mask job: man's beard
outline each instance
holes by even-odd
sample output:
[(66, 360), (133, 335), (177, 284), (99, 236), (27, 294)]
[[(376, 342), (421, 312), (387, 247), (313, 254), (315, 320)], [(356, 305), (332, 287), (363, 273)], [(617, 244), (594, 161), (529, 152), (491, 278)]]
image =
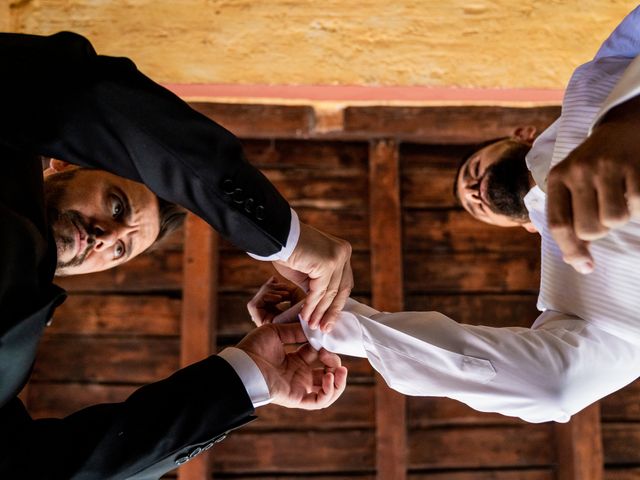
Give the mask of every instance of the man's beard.
[[(93, 247), (95, 238), (91, 231), (90, 227), (80, 213), (75, 210), (69, 210), (61, 211), (59, 208), (69, 181), (75, 176), (76, 171), (74, 170), (58, 173), (46, 179), (44, 183), (44, 193), (46, 209), (49, 223), (53, 230), (57, 253), (57, 270), (80, 265), (84, 262)], [(81, 252), (76, 254), (70, 259), (65, 261), (61, 260), (62, 254), (67, 250), (76, 246), (76, 239), (75, 235), (69, 235), (69, 227), (72, 225), (77, 226), (87, 234), (87, 247)], [(63, 227), (65, 224), (67, 228)]]
[(517, 144), (504, 153), (499, 161), (490, 166), (485, 174), (487, 178), (487, 194), (488, 206), (494, 213), (505, 215), (516, 221), (529, 221), (528, 211), (524, 203), (524, 198), (530, 189), (529, 172), (524, 158), (530, 149), (530, 145), (522, 144)]

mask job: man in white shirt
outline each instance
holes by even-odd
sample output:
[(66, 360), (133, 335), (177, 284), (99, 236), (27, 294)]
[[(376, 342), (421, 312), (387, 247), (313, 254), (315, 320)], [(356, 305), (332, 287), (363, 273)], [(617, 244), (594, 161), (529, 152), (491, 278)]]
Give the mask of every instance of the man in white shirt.
[[(530, 422), (565, 421), (581, 409), (635, 380), (640, 374), (640, 223), (628, 219), (637, 212), (638, 173), (637, 96), (640, 88), (640, 9), (636, 9), (624, 20), (603, 45), (594, 59), (576, 70), (567, 88), (561, 117), (536, 140), (526, 158), (528, 169), (509, 162), (494, 178), (520, 178), (501, 192), (489, 187), (490, 175), (484, 175), (494, 159), (508, 153), (517, 159), (536, 133), (527, 127), (471, 156), (462, 168), (458, 182), (459, 195), (465, 208), (477, 217), (495, 224), (518, 224), (541, 233), (542, 277), (538, 307), (543, 311), (531, 328), (510, 327), (496, 328), (460, 324), (437, 312), (382, 313), (350, 299), (332, 333), (317, 332), (302, 323), (311, 344), (334, 352), (365, 357), (393, 389), (408, 395), (452, 397), (478, 410), (516, 416)], [(281, 287), (271, 282), (249, 306), (256, 323), (273, 320), (267, 313), (269, 302), (285, 297)], [(281, 318), (295, 317), (296, 309), (291, 308)], [(502, 212), (492, 210), (496, 203), (505, 208)], [(548, 191), (549, 220), (546, 211)]]

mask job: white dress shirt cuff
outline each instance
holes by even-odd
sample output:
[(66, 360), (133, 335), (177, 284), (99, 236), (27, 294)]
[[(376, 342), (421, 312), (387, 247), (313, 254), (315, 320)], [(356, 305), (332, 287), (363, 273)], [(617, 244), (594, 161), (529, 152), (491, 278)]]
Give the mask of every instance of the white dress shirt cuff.
[(635, 97), (640, 94), (640, 56), (637, 56), (627, 68), (622, 76), (601, 107), (590, 129), (589, 136), (594, 129), (608, 112), (615, 107)]
[(289, 258), (296, 246), (297, 246), (300, 234), (300, 221), (295, 211), (291, 208), (291, 223), (289, 233), (286, 244), (279, 252), (266, 257), (260, 256), (250, 253), (247, 254), (255, 259), (262, 261), (275, 261), (280, 260), (285, 261)]
[(271, 399), (267, 384), (262, 373), (250, 356), (242, 350), (234, 347), (228, 347), (217, 355), (227, 361), (239, 376), (255, 408), (269, 404)]

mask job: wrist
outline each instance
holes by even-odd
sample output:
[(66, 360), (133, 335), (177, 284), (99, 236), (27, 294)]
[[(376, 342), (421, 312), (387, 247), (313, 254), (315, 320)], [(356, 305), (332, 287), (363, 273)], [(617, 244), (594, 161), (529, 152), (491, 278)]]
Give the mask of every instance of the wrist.
[(267, 387), (271, 400), (273, 401), (276, 395), (275, 394), (277, 389), (274, 384), (274, 380), (273, 367), (267, 362), (258, 355), (253, 352), (249, 350), (245, 350), (240, 347), (236, 347), (243, 350), (253, 361), (259, 370), (263, 377)]

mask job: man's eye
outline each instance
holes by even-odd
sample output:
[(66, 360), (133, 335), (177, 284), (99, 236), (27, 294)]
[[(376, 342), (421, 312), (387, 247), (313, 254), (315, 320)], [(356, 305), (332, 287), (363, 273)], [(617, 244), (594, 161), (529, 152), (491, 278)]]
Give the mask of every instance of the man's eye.
[(124, 208), (122, 203), (117, 197), (113, 199), (112, 206), (112, 214), (113, 218), (119, 218), (123, 213)]
[(116, 259), (116, 260), (120, 258), (124, 255), (125, 251), (124, 244), (123, 246), (122, 242), (119, 242), (115, 245), (114, 250), (114, 259)]

